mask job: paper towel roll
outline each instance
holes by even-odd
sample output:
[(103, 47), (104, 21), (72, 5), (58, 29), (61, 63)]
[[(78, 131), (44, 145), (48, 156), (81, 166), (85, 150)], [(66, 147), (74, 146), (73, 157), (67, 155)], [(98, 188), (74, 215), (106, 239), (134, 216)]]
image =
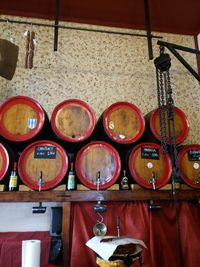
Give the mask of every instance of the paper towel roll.
[(22, 267), (40, 267), (40, 259), (41, 241), (39, 240), (23, 240), (22, 243)]

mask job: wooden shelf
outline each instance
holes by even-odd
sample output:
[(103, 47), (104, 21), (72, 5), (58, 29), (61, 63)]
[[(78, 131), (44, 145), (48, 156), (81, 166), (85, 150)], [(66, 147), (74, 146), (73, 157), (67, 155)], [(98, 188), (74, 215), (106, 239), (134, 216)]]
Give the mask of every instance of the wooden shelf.
[[(40, 192), (36, 191), (20, 192), (0, 192), (0, 202), (73, 202), (96, 201), (137, 201), (160, 200), (173, 200), (174, 196), (171, 190), (155, 190), (157, 191), (149, 190), (141, 190), (131, 191), (133, 190), (121, 191), (106, 190), (102, 191), (88, 190), (86, 191), (44, 191)], [(177, 190), (176, 197), (179, 200), (196, 200), (200, 199), (200, 190), (190, 189), (192, 190)]]

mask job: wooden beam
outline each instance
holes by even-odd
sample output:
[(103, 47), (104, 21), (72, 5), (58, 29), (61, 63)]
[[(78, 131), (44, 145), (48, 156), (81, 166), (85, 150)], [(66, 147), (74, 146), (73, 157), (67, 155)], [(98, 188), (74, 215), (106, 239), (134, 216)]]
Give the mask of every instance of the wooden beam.
[(64, 266), (62, 267), (70, 267), (70, 221), (71, 207), (71, 203), (69, 202), (65, 202), (63, 203), (62, 220), (62, 230), (63, 254), (63, 262)]
[[(142, 189), (144, 190), (126, 190), (126, 192), (118, 190), (119, 191), (107, 190), (98, 191), (94, 190), (76, 191), (44, 191), (40, 192), (36, 191), (20, 192), (0, 192), (0, 202), (74, 202), (95, 201), (93, 202), (99, 201), (137, 201), (160, 200), (173, 200), (173, 194), (171, 190), (148, 190)], [(177, 190), (177, 200), (196, 200), (200, 199), (200, 190), (196, 189), (189, 190), (185, 190), (179, 189), (181, 190)]]

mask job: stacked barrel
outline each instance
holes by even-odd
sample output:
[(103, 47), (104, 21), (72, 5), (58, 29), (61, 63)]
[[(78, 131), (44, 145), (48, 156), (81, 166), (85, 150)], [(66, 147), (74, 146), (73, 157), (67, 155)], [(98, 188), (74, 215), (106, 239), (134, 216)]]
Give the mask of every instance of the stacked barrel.
[[(109, 106), (96, 121), (95, 111), (84, 101), (77, 99), (66, 99), (53, 109), (50, 120), (45, 111), (37, 101), (27, 96), (16, 96), (8, 99), (0, 106), (0, 182), (5, 184), (9, 177), (14, 162), (18, 161), (18, 171), (21, 182), (33, 190), (49, 190), (62, 183), (66, 184), (70, 163), (73, 161), (78, 182), (91, 189), (106, 189), (121, 179), (124, 169), (130, 178), (129, 183), (135, 183), (147, 189), (157, 189), (162, 187), (170, 181), (172, 173), (172, 162), (169, 154), (163, 154), (160, 142), (160, 134), (159, 113), (157, 109), (144, 116), (138, 107), (132, 103), (126, 102), (116, 102)], [(179, 148), (178, 161), (181, 177), (185, 183), (195, 188), (200, 188), (200, 146), (192, 144)], [(180, 145), (187, 138), (189, 131), (189, 125), (186, 115), (176, 106), (174, 112), (176, 139), (176, 146)], [(42, 172), (42, 184), (38, 181)]]

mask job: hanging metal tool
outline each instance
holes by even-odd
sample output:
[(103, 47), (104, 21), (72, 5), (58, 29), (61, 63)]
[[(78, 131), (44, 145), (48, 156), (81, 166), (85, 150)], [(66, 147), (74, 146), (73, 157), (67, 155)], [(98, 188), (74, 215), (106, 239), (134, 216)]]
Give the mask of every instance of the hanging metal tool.
[(98, 216), (99, 214), (100, 220), (97, 220), (97, 222), (94, 226), (93, 228), (93, 232), (95, 236), (105, 236), (107, 232), (107, 227), (103, 222), (103, 216), (98, 212), (97, 211)]
[[(94, 235), (99, 236), (104, 236), (107, 232), (107, 227), (103, 222), (103, 216), (99, 213), (104, 212), (107, 210), (107, 206), (102, 204), (101, 205), (101, 201), (97, 201), (97, 203), (94, 207), (94, 211), (99, 215), (100, 218), (101, 219), (96, 221), (98, 222), (94, 225), (93, 230)], [(100, 179), (100, 171), (98, 171), (97, 174), (96, 180), (97, 188), (97, 192), (99, 191)]]

